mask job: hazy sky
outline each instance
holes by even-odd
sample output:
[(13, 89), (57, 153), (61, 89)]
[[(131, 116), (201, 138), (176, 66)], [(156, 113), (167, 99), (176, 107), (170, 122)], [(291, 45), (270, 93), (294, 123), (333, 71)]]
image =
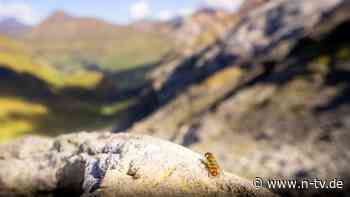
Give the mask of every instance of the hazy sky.
[(71, 14), (79, 16), (89, 16), (101, 18), (114, 23), (126, 23), (145, 18), (152, 18), (165, 20), (177, 15), (186, 15), (191, 13), (198, 8), (206, 6), (219, 7), (231, 10), (236, 10), (243, 0), (0, 0), (0, 19), (6, 17), (15, 17), (21, 21), (30, 24), (36, 24), (52, 13), (57, 10), (63, 10)]

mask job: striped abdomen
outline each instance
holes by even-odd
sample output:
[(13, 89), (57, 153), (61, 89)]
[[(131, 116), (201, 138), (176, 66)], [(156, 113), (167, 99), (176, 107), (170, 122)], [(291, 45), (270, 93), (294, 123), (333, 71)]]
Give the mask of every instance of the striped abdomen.
[(219, 175), (220, 173), (220, 168), (215, 158), (212, 153), (207, 153), (206, 152), (205, 157), (207, 160), (206, 164), (208, 171), (211, 176), (215, 176), (214, 177)]

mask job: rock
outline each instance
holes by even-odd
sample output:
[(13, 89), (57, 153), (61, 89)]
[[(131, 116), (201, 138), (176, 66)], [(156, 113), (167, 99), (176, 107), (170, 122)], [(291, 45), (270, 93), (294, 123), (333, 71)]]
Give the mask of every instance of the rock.
[[(224, 32), (213, 44), (206, 48), (195, 51), (192, 55), (181, 62), (172, 61), (167, 65), (162, 66), (154, 77), (155, 85), (160, 95), (160, 101), (166, 95), (174, 96), (178, 92), (187, 87), (204, 80), (219, 70), (223, 69), (228, 66), (244, 67), (248, 67), (247, 64), (260, 65), (265, 62), (279, 62), (289, 54), (299, 41), (305, 38), (311, 37), (316, 40), (321, 38), (341, 23), (348, 20), (350, 16), (347, 11), (350, 6), (349, 1), (339, 0), (324, 0), (324, 3), (317, 3), (313, 1), (306, 1), (298, 0), (294, 1), (282, 0), (273, 0), (261, 5), (257, 8), (251, 11), (246, 15), (233, 17), (231, 20), (232, 25), (227, 25), (226, 29), (222, 28)], [(164, 74), (167, 76), (167, 80), (162, 79)], [(177, 62), (177, 66), (174, 66), (174, 62)], [(168, 72), (159, 72), (164, 70)]]
[(56, 195), (111, 196), (209, 196), (215, 195), (224, 196), (275, 196), (265, 189), (255, 189), (251, 183), (222, 170), (220, 177), (209, 177), (203, 156), (188, 149), (178, 145), (152, 137), (132, 134), (114, 134), (101, 132), (103, 133), (79, 133), (60, 136), (55, 139), (50, 139), (38, 137), (29, 137), (17, 140), (7, 145), (1, 145), (0, 162), (0, 196), (16, 196), (21, 195), (25, 196)]
[(241, 6), (239, 10), (240, 14), (244, 15), (248, 14), (254, 10), (268, 2), (270, 0), (245, 0)]
[(168, 34), (172, 36), (172, 39), (176, 41), (176, 44), (173, 50), (163, 58), (160, 64), (166, 66), (161, 66), (151, 73), (151, 78), (155, 80), (155, 88), (164, 83), (175, 70), (181, 62), (190, 59), (191, 56), (199, 51), (203, 50), (209, 46), (212, 45), (221, 37), (233, 26), (239, 21), (239, 16), (224, 10), (204, 8), (197, 11), (190, 16), (181, 18), (181, 22), (171, 28)]
[(271, 60), (275, 61), (282, 60), (301, 39), (311, 34), (316, 37), (325, 32), (319, 30), (326, 26), (333, 28), (340, 23), (348, 19), (349, 15), (346, 11), (350, 6), (349, 1), (339, 0), (323, 0), (319, 2), (298, 0), (291, 1), (285, 0), (274, 0), (267, 3), (254, 10), (248, 15), (246, 19), (237, 26), (231, 29), (223, 39), (224, 43), (221, 50), (217, 52), (217, 56), (233, 57), (248, 60), (261, 61), (267, 61)]
[(197, 11), (189, 17), (183, 19), (182, 23), (178, 27), (174, 29), (173, 33), (181, 53), (188, 55), (192, 54), (197, 50), (199, 50), (215, 42), (215, 40), (222, 36), (228, 29), (234, 25), (234, 21), (238, 21), (236, 15), (226, 11), (217, 9), (213, 9), (205, 8)]

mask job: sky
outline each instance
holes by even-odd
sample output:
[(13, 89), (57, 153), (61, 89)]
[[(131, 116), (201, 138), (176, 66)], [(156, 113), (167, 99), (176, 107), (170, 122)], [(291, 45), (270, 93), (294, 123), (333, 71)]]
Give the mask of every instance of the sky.
[(233, 11), (237, 9), (243, 0), (0, 0), (0, 19), (11, 17), (13, 17), (24, 23), (34, 25), (39, 23), (54, 12), (58, 10), (62, 10), (70, 14), (77, 16), (87, 16), (100, 18), (110, 22), (124, 24), (143, 19), (151, 19), (168, 20), (175, 16), (185, 16), (191, 14), (196, 10), (203, 7), (215, 7), (222, 8)]

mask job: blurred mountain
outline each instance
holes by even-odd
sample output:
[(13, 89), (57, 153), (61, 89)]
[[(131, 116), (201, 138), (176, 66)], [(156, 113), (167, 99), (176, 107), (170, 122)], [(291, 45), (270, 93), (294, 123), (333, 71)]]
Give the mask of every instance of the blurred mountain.
[(216, 9), (206, 8), (197, 11), (190, 16), (179, 19), (175, 19), (169, 23), (173, 25), (174, 35), (178, 45), (181, 46), (181, 49), (184, 54), (190, 54), (193, 52), (211, 44), (227, 30), (233, 23), (237, 19), (235, 14), (228, 12), (224, 10)]
[[(231, 15), (219, 36), (214, 36), (214, 42), (204, 42), (205, 47), (187, 46), (193, 50), (186, 54), (170, 55), (163, 61), (163, 65), (156, 69), (151, 76), (153, 80), (154, 112), (145, 117), (142, 121), (136, 122), (127, 132), (149, 134), (179, 143), (199, 152), (211, 151), (218, 156), (221, 165), (239, 175), (252, 179), (257, 176), (286, 178), (295, 177), (301, 179), (315, 177), (329, 179), (336, 177), (346, 180), (350, 177), (348, 164), (350, 160), (349, 154), (350, 104), (350, 41), (348, 36), (350, 31), (350, 2), (345, 0), (334, 0), (310, 1), (269, 0), (245, 5), (238, 13)], [(224, 21), (217, 12), (205, 11), (192, 16), (180, 27), (185, 33), (179, 32), (184, 39), (193, 32), (195, 38)], [(346, 184), (346, 189), (340, 191), (340, 196), (348, 196), (350, 185)], [(289, 196), (304, 196), (297, 193)], [(316, 194), (312, 196), (330, 196)]]
[(96, 39), (100, 38), (101, 42), (101, 35), (104, 35), (107, 39), (114, 36), (115, 33), (120, 33), (117, 31), (125, 31), (125, 28), (114, 25), (102, 20), (97, 19), (93, 18), (83, 18), (71, 16), (66, 13), (62, 11), (57, 11), (50, 16), (37, 26), (32, 29), (32, 31), (26, 34), (24, 37), (36, 41), (45, 41), (49, 39), (53, 39), (53, 42), (63, 41), (63, 39), (73, 40), (86, 39)]
[(243, 14), (241, 15), (247, 14), (253, 10), (265, 4), (271, 0), (245, 0), (241, 6), (239, 10), (240, 14)]
[[(33, 58), (32, 54), (27, 52), (24, 44), (8, 37), (0, 35), (0, 69), (2, 84), (7, 83), (17, 84), (22, 75), (28, 76), (28, 78), (36, 79), (36, 81), (41, 81), (42, 84), (46, 84), (47, 88), (54, 90), (59, 90), (71, 86), (81, 88), (91, 89), (95, 88), (103, 77), (101, 73), (86, 70), (82, 69), (78, 72), (64, 73), (49, 63), (49, 62), (42, 58)], [(31, 83), (23, 84), (24, 85), (32, 86), (32, 88), (24, 89), (14, 86), (20, 92), (32, 92), (34, 88), (36, 93), (40, 94), (40, 86), (36, 87), (31, 85)], [(13, 77), (18, 77), (18, 80), (7, 80), (7, 73), (12, 73)], [(88, 79), (88, 81), (83, 81), (82, 78)], [(42, 92), (46, 92), (43, 88)], [(4, 89), (6, 87), (0, 86)]]
[(46, 135), (51, 135), (56, 132), (77, 130), (82, 127), (94, 127), (102, 122), (111, 124), (112, 119), (108, 116), (128, 106), (129, 101), (120, 101), (119, 92), (115, 84), (100, 72), (83, 69), (76, 70), (68, 73), (62, 71), (51, 64), (43, 58), (33, 58), (32, 54), (27, 52), (24, 44), (5, 36), (0, 36), (0, 106), (1, 110), (0, 115), (0, 142), (22, 135), (35, 132), (41, 132)]
[(175, 41), (175, 45), (173, 49), (182, 54), (190, 54), (193, 52), (211, 44), (219, 37), (231, 26), (233, 21), (237, 21), (237, 15), (227, 11), (221, 9), (207, 8), (203, 8), (199, 10), (188, 16), (178, 16), (165, 21), (149, 20), (144, 20), (138, 21), (130, 25), (132, 27), (138, 30), (148, 32), (154, 31), (155, 29), (160, 33), (171, 38), (171, 39)]
[(173, 20), (166, 22), (170, 28), (170, 34), (175, 41), (175, 46), (171, 52), (162, 59), (161, 63), (168, 66), (162, 66), (155, 70), (150, 76), (155, 79), (155, 87), (161, 86), (161, 85), (177, 67), (182, 62), (187, 61), (190, 63), (192, 59), (191, 56), (193, 56), (211, 45), (215, 44), (227, 31), (238, 23), (240, 19), (239, 15), (235, 13), (231, 13), (224, 10), (217, 9), (205, 8), (197, 11), (188, 17), (176, 18)]
[(17, 37), (22, 35), (27, 32), (31, 29), (31, 26), (22, 23), (15, 18), (11, 18), (11, 17), (9, 18), (5, 18), (1, 20), (0, 21), (0, 34), (2, 34), (11, 37)]
[(128, 26), (115, 25), (102, 20), (93, 18), (72, 16), (62, 11), (57, 11), (21, 38), (26, 45), (28, 50), (33, 52), (34, 56), (46, 57), (51, 63), (61, 68), (68, 69), (79, 67), (88, 67), (92, 65), (102, 68), (106, 68), (118, 70), (150, 64), (158, 60), (171, 46), (171, 42), (164, 36), (155, 29), (151, 31), (143, 31), (139, 29)]
[(153, 32), (156, 30), (164, 36), (171, 36), (171, 31), (173, 30), (173, 26), (170, 22), (166, 21), (150, 20), (140, 20), (128, 25), (131, 28), (141, 32)]
[(66, 21), (74, 19), (74, 17), (69, 15), (70, 14), (65, 13), (63, 10), (59, 10), (55, 12), (46, 19), (42, 24), (46, 23), (51, 22), (55, 24), (56, 23), (62, 23)]

